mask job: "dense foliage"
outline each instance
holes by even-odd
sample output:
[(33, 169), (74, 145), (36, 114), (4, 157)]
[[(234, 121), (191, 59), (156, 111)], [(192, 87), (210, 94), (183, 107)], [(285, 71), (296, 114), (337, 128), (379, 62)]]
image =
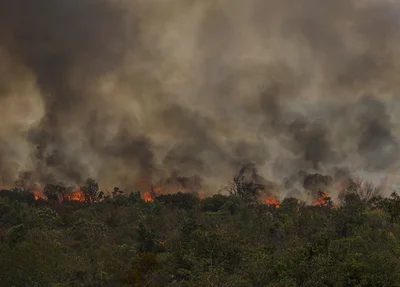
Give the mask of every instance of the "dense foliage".
[(340, 207), (334, 208), (330, 205), (309, 206), (293, 198), (286, 198), (278, 207), (252, 202), (252, 197), (237, 194), (225, 195), (218, 194), (201, 200), (196, 195), (184, 193), (158, 196), (153, 202), (144, 202), (138, 193), (124, 195), (116, 188), (112, 196), (96, 203), (91, 200), (98, 192), (98, 186), (93, 182), (86, 192), (91, 195), (83, 202), (64, 200), (61, 204), (51, 193), (58, 188), (50, 185), (45, 191), (49, 196), (49, 200), (35, 200), (32, 196), (6, 191), (0, 192), (0, 286), (94, 286), (309, 286), (400, 286), (400, 197), (395, 193), (387, 198), (366, 198), (355, 192), (343, 193)]

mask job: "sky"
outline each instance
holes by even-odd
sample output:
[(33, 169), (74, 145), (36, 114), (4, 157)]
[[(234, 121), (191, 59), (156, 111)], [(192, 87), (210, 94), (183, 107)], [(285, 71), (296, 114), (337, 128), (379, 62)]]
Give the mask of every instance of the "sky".
[(0, 0), (0, 184), (9, 186), (22, 176), (33, 185), (52, 183), (79, 185), (88, 177), (96, 178), (102, 186), (134, 189), (140, 179), (147, 178), (155, 182), (175, 181), (184, 176), (197, 188), (213, 192), (228, 182), (243, 164), (253, 163), (264, 179), (278, 183), (301, 170), (326, 174), (355, 173), (373, 181), (389, 175), (394, 181), (399, 168), (400, 107), (398, 94), (400, 80), (400, 1), (315, 0), (197, 0), (40, 0)]

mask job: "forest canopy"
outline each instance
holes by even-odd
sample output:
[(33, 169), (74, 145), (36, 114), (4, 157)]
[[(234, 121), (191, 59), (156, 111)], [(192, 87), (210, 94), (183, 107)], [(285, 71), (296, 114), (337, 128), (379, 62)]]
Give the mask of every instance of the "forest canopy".
[(116, 187), (110, 195), (102, 194), (96, 181), (89, 179), (82, 188), (82, 197), (73, 197), (56, 185), (47, 185), (44, 189), (45, 199), (28, 192), (5, 190), (0, 191), (0, 281), (5, 286), (227, 286), (400, 286), (400, 207), (400, 196), (396, 193), (383, 197), (373, 192), (373, 185), (350, 186), (339, 194), (339, 202), (334, 204), (328, 194), (319, 191), (315, 203), (309, 204), (291, 196), (281, 200), (259, 202), (257, 198), (257, 186), (235, 176), (235, 188), (229, 193), (204, 197), (194, 193), (159, 194), (154, 191), (154, 198), (148, 200), (139, 192), (127, 193)]

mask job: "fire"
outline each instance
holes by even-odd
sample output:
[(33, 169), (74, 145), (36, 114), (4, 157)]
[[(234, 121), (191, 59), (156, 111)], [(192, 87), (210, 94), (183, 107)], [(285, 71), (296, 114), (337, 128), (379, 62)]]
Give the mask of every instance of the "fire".
[(147, 191), (146, 191), (144, 195), (144, 201), (147, 202), (153, 202), (155, 199), (155, 193), (151, 190)]
[(333, 209), (337, 209), (337, 207), (333, 205), (332, 204), (328, 194), (320, 192), (318, 198), (313, 204), (316, 207), (331, 207)]
[(67, 200), (72, 201), (76, 201), (83, 202), (85, 201), (85, 197), (83, 192), (80, 190), (79, 190), (75, 192), (67, 195), (66, 198)]
[(157, 186), (159, 187), (152, 187), (147, 191), (145, 192), (144, 197), (143, 196), (145, 202), (154, 202), (155, 198), (156, 198), (157, 194), (163, 194), (161, 187)]
[[(80, 190), (78, 190), (69, 194), (65, 195), (65, 200), (83, 202), (85, 202), (85, 198), (84, 193)], [(46, 200), (48, 199), (43, 193), (41, 190), (35, 190), (33, 193), (35, 200), (40, 200), (38, 199)], [(63, 200), (60, 194), (59, 201), (62, 202)]]
[(145, 202), (154, 202), (154, 201), (156, 197), (156, 192), (161, 192), (161, 188), (159, 187), (157, 187), (153, 188), (149, 182), (147, 178), (144, 178), (139, 181), (139, 185), (145, 186), (145, 185), (149, 186), (150, 184), (150, 188), (144, 193), (143, 198)]
[(280, 206), (280, 201), (274, 200), (276, 199), (265, 199), (265, 202), (267, 205), (274, 206), (277, 208), (281, 207)]
[(315, 201), (314, 201), (313, 205), (316, 206), (320, 206), (318, 207), (325, 206), (327, 203), (328, 194), (324, 193), (322, 193), (317, 197), (319, 198)]
[(43, 193), (42, 191), (38, 190), (37, 190), (33, 192), (35, 200), (40, 200), (38, 199), (47, 200), (47, 198)]

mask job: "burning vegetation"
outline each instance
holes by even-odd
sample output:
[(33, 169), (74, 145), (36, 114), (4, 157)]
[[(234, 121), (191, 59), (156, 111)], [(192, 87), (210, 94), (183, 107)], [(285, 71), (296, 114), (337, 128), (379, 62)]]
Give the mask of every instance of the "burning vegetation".
[[(47, 184), (43, 189), (29, 188), (29, 184), (19, 181), (19, 188), (12, 191), (0, 190), (0, 223), (6, 228), (0, 229), (0, 266), (12, 261), (16, 264), (0, 270), (0, 280), (10, 286), (24, 286), (25, 274), (38, 286), (60, 283), (85, 286), (175, 286), (177, 282), (191, 286), (210, 286), (224, 282), (229, 286), (268, 286), (272, 281), (284, 284), (289, 280), (299, 285), (322, 286), (320, 276), (311, 279), (316, 269), (330, 281), (342, 280), (344, 286), (350, 281), (359, 285), (366, 278), (376, 286), (392, 286), (399, 278), (398, 273), (382, 269), (370, 277), (371, 271), (383, 264), (394, 270), (400, 267), (400, 259), (387, 246), (399, 247), (400, 197), (394, 193), (388, 199), (379, 195), (380, 187), (360, 180), (299, 172), (280, 186), (262, 177), (253, 164), (241, 167), (229, 186), (220, 193), (207, 196), (196, 188), (188, 192), (188, 181), (184, 179), (153, 182), (145, 177), (136, 184), (142, 191), (128, 193), (116, 187), (110, 192), (102, 191), (95, 180), (88, 178), (80, 188), (66, 187), (60, 184)], [(348, 273), (359, 256), (371, 256), (378, 251), (368, 265), (375, 268), (367, 268), (362, 275), (357, 267), (358, 280)], [(281, 190), (291, 192), (293, 186), (303, 187), (303, 195), (311, 196), (313, 200), (303, 201), (292, 196), (279, 197)], [(265, 271), (276, 268), (276, 257), (292, 269), (292, 273), (277, 269), (272, 275)], [(25, 243), (30, 247), (24, 250), (23, 256), (29, 256), (36, 268), (24, 268), (32, 265), (21, 258), (18, 248), (25, 248)], [(99, 278), (81, 272), (83, 268), (112, 275)], [(213, 277), (206, 271), (216, 266), (226, 282)], [(382, 285), (378, 275), (385, 271), (385, 278), (388, 283)], [(338, 202), (334, 204), (329, 192), (337, 192)], [(101, 265), (95, 264), (104, 257), (110, 264)], [(26, 270), (21, 277), (17, 276), (20, 266)], [(321, 255), (330, 263), (320, 264)], [(57, 264), (66, 264), (59, 270)], [(298, 270), (303, 263), (307, 268)], [(85, 266), (78, 264), (85, 259)], [(355, 249), (357, 256), (350, 252)], [(276, 272), (282, 272), (277, 278)]]
[(313, 205), (316, 207), (326, 207), (330, 208), (335, 209), (338, 207), (334, 206), (329, 195), (320, 191), (319, 190), (317, 200), (313, 202)]
[[(400, 72), (400, 0), (318, 0), (215, 0), (211, 1), (165, 0), (140, 1), (94, 0), (0, 0), (0, 184), (4, 185), (0, 191), (0, 286), (147, 286), (380, 286), (385, 287), (400, 286), (400, 198), (395, 193), (385, 198), (391, 191), (391, 175), (400, 172), (400, 107), (399, 94)], [(384, 179), (375, 185), (355, 178), (356, 173), (375, 180), (384, 173)]]
[(280, 205), (280, 201), (273, 199), (265, 199), (265, 202), (267, 205), (274, 206), (277, 208), (279, 208)]
[[(368, 282), (367, 286), (395, 286), (399, 279), (400, 258), (394, 250), (399, 249), (400, 196), (394, 193), (388, 198), (374, 196), (375, 190), (372, 185), (355, 181), (340, 193), (340, 205), (334, 206), (328, 193), (319, 190), (314, 201), (308, 204), (290, 196), (279, 201), (266, 186), (262, 187), (257, 176), (248, 178), (243, 171), (236, 176), (230, 193), (211, 195), (203, 198), (195, 192), (165, 193), (162, 187), (147, 181), (140, 184), (145, 191), (127, 194), (116, 186), (110, 194), (100, 192), (95, 180), (88, 180), (77, 190), (57, 185), (46, 185), (42, 191), (37, 189), (25, 193), (20, 190), (10, 191), (0, 190), (0, 266), (8, 266), (0, 269), (0, 279), (4, 286), (25, 286), (26, 279), (36, 286), (175, 286), (179, 284), (186, 286), (218, 286), (221, 282), (228, 286), (267, 286), (272, 284), (286, 286), (286, 282), (296, 282), (295, 286), (321, 286), (325, 285), (334, 286), (339, 281), (341, 286), (363, 286), (363, 282)], [(276, 267), (277, 257), (286, 267), (282, 270)], [(208, 270), (213, 270), (219, 274), (216, 278)], [(362, 260), (362, 264), (354, 267), (356, 260)], [(98, 264), (102, 260), (110, 264)], [(104, 276), (93, 276), (99, 272)], [(275, 270), (271, 275), (267, 270)]]
[(143, 198), (145, 202), (154, 202), (155, 198), (156, 200), (157, 195), (163, 194), (161, 188), (162, 187), (152, 187), (147, 191), (145, 192)]
[[(243, 166), (233, 178), (232, 183), (225, 189), (225, 193), (238, 197), (246, 204), (251, 205), (256, 205), (262, 202), (270, 207), (280, 208), (282, 202), (279, 198), (280, 189), (286, 190), (289, 195), (293, 186), (301, 185), (303, 189), (303, 195), (311, 195), (312, 201), (308, 203), (312, 206), (320, 208), (325, 207), (332, 209), (337, 209), (338, 205), (334, 204), (329, 192), (335, 193), (339, 203), (343, 201), (347, 194), (356, 194), (366, 202), (370, 202), (379, 195), (383, 187), (375, 186), (371, 183), (349, 177), (342, 177), (335, 179), (329, 176), (318, 174), (313, 174), (302, 172), (296, 173), (294, 177), (286, 178), (282, 186), (273, 183), (260, 176), (256, 168), (253, 164), (248, 164)], [(107, 191), (100, 191), (98, 183), (92, 179), (86, 180), (85, 184), (79, 188), (67, 187), (60, 185), (48, 184), (42, 190), (36, 187), (30, 192), (29, 184), (25, 183), (21, 179), (16, 183), (20, 186), (25, 186), (25, 190), (32, 193), (34, 196), (35, 200), (42, 200), (56, 203), (61, 203), (65, 201), (74, 201), (84, 203), (97, 203), (111, 197), (114, 198), (127, 195), (124, 191), (116, 186), (111, 193)], [(197, 179), (195, 185), (188, 184), (193, 179), (175, 176), (173, 180), (172, 177), (157, 184), (153, 184), (148, 178), (141, 179), (138, 183), (138, 188), (144, 191), (138, 193), (144, 202), (152, 203), (165, 195), (188, 193), (202, 200), (211, 197), (197, 191), (202, 188)], [(388, 181), (382, 181), (386, 187)], [(15, 191), (22, 190), (15, 187)], [(195, 189), (190, 189), (191, 186), (195, 186)]]

